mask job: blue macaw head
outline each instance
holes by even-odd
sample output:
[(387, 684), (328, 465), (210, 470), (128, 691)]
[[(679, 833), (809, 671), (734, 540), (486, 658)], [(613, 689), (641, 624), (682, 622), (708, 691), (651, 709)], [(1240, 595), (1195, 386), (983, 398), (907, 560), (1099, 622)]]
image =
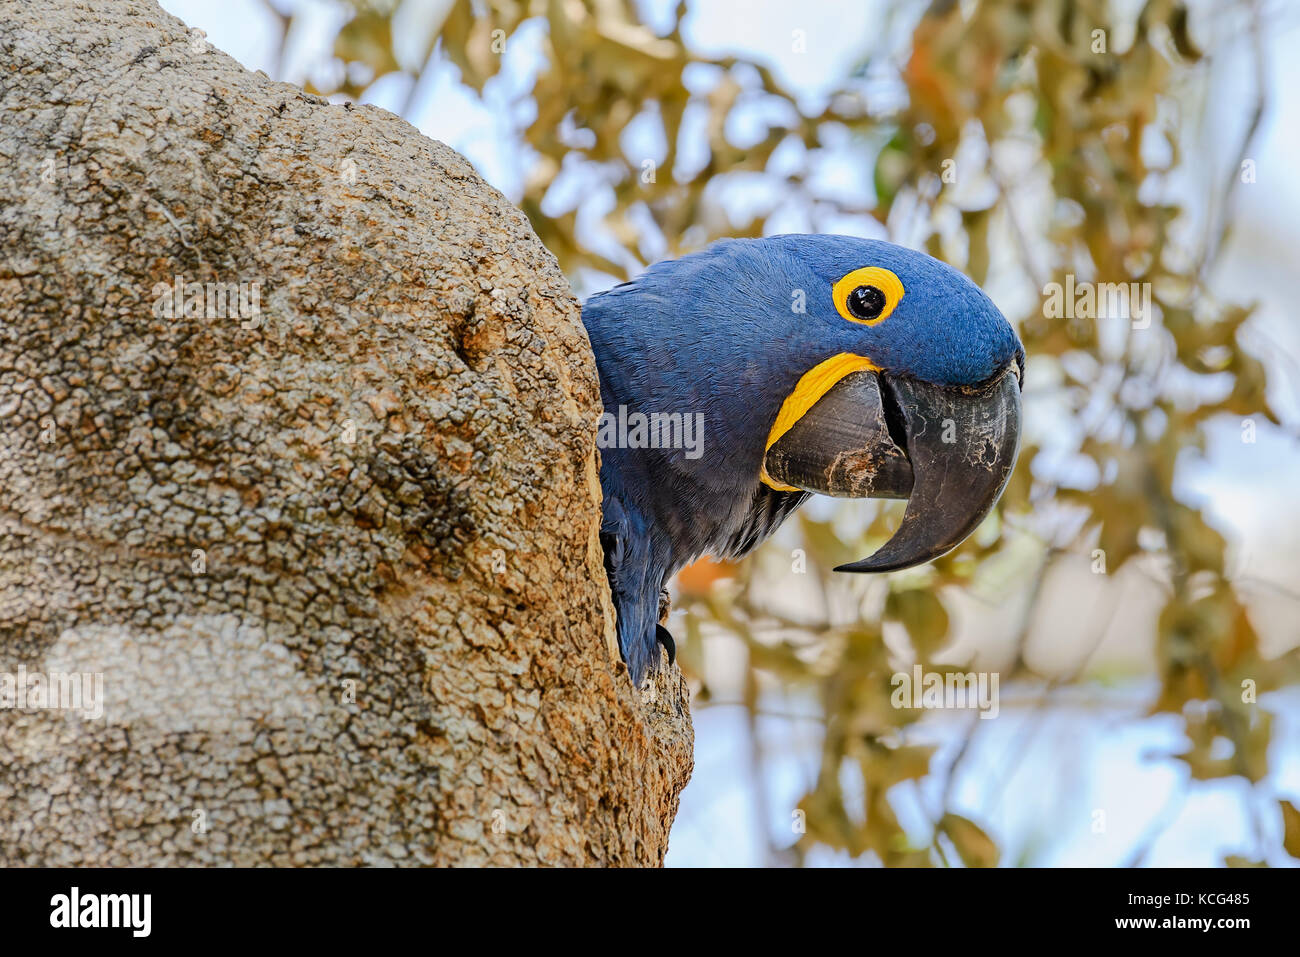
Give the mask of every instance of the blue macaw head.
[[(899, 530), (875, 555), (839, 570), (886, 571), (927, 561), (956, 546), (981, 521), (1001, 493), (1018, 451), (1020, 382), (1025, 354), (1012, 327), (978, 286), (955, 269), (925, 254), (881, 241), (841, 236), (786, 235), (760, 239), (719, 241), (700, 253), (653, 265), (636, 279), (589, 298), (582, 312), (597, 361), (605, 410), (601, 435), (605, 557), (620, 618), (620, 640), (634, 678), (655, 664), (654, 639), (671, 643), (656, 621), (660, 593), (671, 574), (704, 553), (733, 558), (753, 548), (811, 493), (910, 500)], [(660, 422), (640, 434), (624, 426), (639, 416)]]

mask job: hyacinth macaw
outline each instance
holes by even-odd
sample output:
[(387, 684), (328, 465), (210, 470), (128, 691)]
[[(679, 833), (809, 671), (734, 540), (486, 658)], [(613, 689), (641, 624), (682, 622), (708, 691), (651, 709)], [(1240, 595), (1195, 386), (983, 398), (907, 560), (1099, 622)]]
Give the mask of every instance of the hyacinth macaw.
[(605, 418), (631, 414), (689, 417), (701, 427), (695, 447), (654, 447), (642, 431), (601, 443), (602, 538), (622, 654), (635, 684), (660, 665), (659, 643), (672, 661), (676, 646), (662, 623), (670, 577), (700, 556), (737, 559), (759, 545), (811, 494), (908, 499), (899, 530), (873, 555), (835, 570), (880, 573), (930, 561), (957, 546), (982, 521), (1002, 492), (1018, 454), (1024, 350), (1013, 328), (975, 282), (928, 255), (886, 242), (834, 235), (786, 235), (760, 239), (722, 240), (697, 253), (653, 265), (638, 277), (587, 299), (581, 312), (597, 361)]

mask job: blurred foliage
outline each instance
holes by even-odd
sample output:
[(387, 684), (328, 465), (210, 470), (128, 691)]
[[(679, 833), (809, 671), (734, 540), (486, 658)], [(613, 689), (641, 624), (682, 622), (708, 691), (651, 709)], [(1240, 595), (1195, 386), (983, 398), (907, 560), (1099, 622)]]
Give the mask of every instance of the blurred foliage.
[[(797, 203), (811, 232), (858, 216), (870, 233), (925, 248), (985, 283), (995, 277), (1021, 294), (1017, 323), (1030, 360), (1026, 398), (1030, 440), (1047, 432), (1093, 480), (1069, 479), (1030, 442), (996, 515), (962, 548), (925, 568), (876, 580), (833, 581), (828, 569), (883, 543), (901, 514), (897, 507), (854, 503), (863, 526), (799, 515), (791, 532), (739, 567), (700, 565), (681, 576), (678, 604), (687, 610), (682, 666), (699, 682), (699, 707), (711, 700), (704, 636), (730, 633), (749, 650), (744, 700), (753, 721), (771, 690), (816, 695), (825, 730), (816, 780), (800, 804), (807, 830), (793, 846), (771, 851), (798, 859), (816, 844), (898, 865), (996, 865), (1003, 856), (985, 830), (950, 807), (949, 796), (970, 736), (949, 768), (933, 768), (931, 748), (912, 745), (902, 733), (919, 712), (890, 707), (891, 675), (917, 661), (930, 668), (951, 637), (953, 596), (961, 593), (1023, 611), (1005, 616), (1020, 638), (1001, 678), (1036, 682), (1045, 696), (1087, 672), (1089, 648), (1071, 675), (1035, 675), (1023, 652), (1044, 579), (1054, 563), (1073, 555), (1109, 576), (1136, 562), (1164, 591), (1154, 641), (1159, 690), (1149, 710), (1178, 715), (1186, 726), (1187, 748), (1175, 756), (1197, 780), (1239, 775), (1260, 790), (1267, 771), (1270, 723), (1256, 696), (1297, 679), (1295, 654), (1265, 660), (1247, 609), (1225, 568), (1225, 540), (1174, 487), (1181, 452), (1202, 448), (1202, 426), (1213, 416), (1277, 422), (1267, 400), (1264, 368), (1238, 341), (1251, 306), (1217, 301), (1205, 284), (1231, 219), (1180, 229), (1188, 210), (1166, 203), (1164, 185), (1183, 164), (1189, 120), (1200, 111), (1208, 58), (1180, 2), (1151, 0), (1123, 19), (1103, 0), (989, 0), (897, 6), (875, 40), (904, 24), (902, 49), (870, 46), (839, 88), (809, 106), (758, 62), (700, 55), (683, 39), (684, 2), (657, 33), (627, 0), (454, 0), (414, 64), (400, 65), (391, 35), (398, 4), (355, 4), (335, 43), (339, 83), (320, 92), (358, 98), (376, 78), (405, 71), (415, 87), (424, 72), (449, 59), (466, 85), (482, 94), (526, 24), (543, 24), (530, 120), (517, 132), (530, 167), (518, 201), (569, 275), (629, 276), (649, 259), (689, 252), (720, 236), (758, 236)], [(1149, 327), (1118, 317), (1060, 319), (1044, 307), (1047, 282), (1065, 283), (1067, 273), (1079, 281), (1149, 283), (1154, 309)], [(1208, 209), (1229, 208), (1240, 164), (1264, 106), (1261, 89), (1241, 143), (1220, 139), (1221, 162), (1191, 201)], [(849, 202), (818, 181), (819, 163), (829, 152), (848, 149), (868, 169), (875, 202)], [(890, 793), (930, 776), (943, 794), (926, 835), (901, 826)], [(580, 198), (608, 192), (598, 243), (579, 228), (580, 201), (557, 212), (547, 197), (567, 173), (587, 185)], [(806, 563), (823, 612), (793, 616), (771, 600), (794, 555)], [(1208, 18), (1217, 43), (1224, 23), (1259, 37), (1258, 11), (1219, 3)], [(724, 201), (729, 183), (763, 183), (764, 203), (736, 222)], [(1266, 831), (1280, 834), (1289, 854), (1300, 853), (1300, 811), (1283, 799)], [(636, 123), (659, 148), (642, 156), (627, 133)], [(884, 639), (893, 628), (906, 633), (910, 655), (891, 650)]]

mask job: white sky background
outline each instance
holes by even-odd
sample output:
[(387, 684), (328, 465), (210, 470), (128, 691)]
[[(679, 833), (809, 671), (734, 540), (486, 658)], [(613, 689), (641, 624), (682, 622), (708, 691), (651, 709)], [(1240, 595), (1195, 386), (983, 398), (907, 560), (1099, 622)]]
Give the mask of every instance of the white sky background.
[[(1174, 763), (1145, 761), (1144, 754), (1179, 749), (1174, 725), (1162, 719), (1137, 720), (1132, 694), (1113, 700), (1103, 721), (1094, 702), (1053, 709), (1048, 716), (1016, 715), (1014, 689), (1003, 688), (1003, 720), (988, 722), (955, 797), (974, 820), (987, 824), (1007, 853), (1003, 860), (1098, 865), (1123, 862), (1152, 821), (1164, 814), (1171, 822), (1144, 862), (1157, 865), (1212, 865), (1227, 851), (1250, 846), (1240, 781), (1194, 786), (1186, 803), (1165, 804), (1181, 789), (1183, 769)], [(1269, 367), (1272, 397), (1287, 419), (1290, 433), (1261, 424), (1255, 446), (1244, 446), (1235, 419), (1211, 424), (1206, 458), (1188, 457), (1180, 474), (1184, 489), (1208, 504), (1211, 520), (1234, 541), (1231, 569), (1300, 593), (1300, 514), (1295, 493), (1300, 467), (1300, 251), (1300, 183), (1295, 172), (1300, 136), (1300, 13), (1279, 15), (1267, 35), (1270, 106), (1256, 143), (1257, 182), (1238, 187), (1237, 224), (1215, 283), (1224, 299), (1261, 302), (1250, 341)], [(738, 708), (702, 708), (695, 713), (697, 764), (673, 833), (669, 864), (764, 864), (760, 827), (768, 828), (778, 844), (791, 842), (790, 812), (815, 770), (817, 724), (798, 720), (763, 719), (759, 727), (772, 767), (764, 784), (769, 821), (761, 822), (748, 769), (743, 714)], [(764, 60), (810, 106), (843, 75), (868, 46), (884, 45), (912, 24), (882, 21), (887, 4), (767, 0), (692, 2), (684, 35), (702, 53), (743, 53)], [(514, 131), (531, 119), (529, 106), (515, 106), (529, 88), (540, 24), (511, 41), (504, 76), (490, 83), (483, 100), (459, 84), (449, 63), (433, 70), (413, 96), (403, 79), (380, 80), (365, 99), (398, 112), (411, 96), (409, 114), (423, 132), (456, 148), (511, 199), (518, 199), (528, 162)], [(313, 12), (296, 31), (286, 63), (276, 63), (280, 29), (259, 0), (162, 0), (164, 6), (247, 66), (283, 79), (302, 80), (310, 65), (326, 60), (339, 15), (327, 1), (303, 0), (298, 6)], [(1251, 94), (1252, 70), (1243, 58), (1237, 69), (1219, 70), (1204, 122), (1205, 144), (1232, 137)], [(1280, 744), (1300, 740), (1300, 689), (1269, 700), (1275, 712), (1273, 790), (1300, 799), (1300, 759)], [(1262, 585), (1258, 627), (1279, 641), (1295, 640), (1300, 603)], [(860, 194), (870, 175), (844, 161), (828, 163), (821, 175), (849, 195)], [(970, 716), (928, 718), (916, 736), (953, 744)], [(398, 44), (423, 32), (415, 27), (438, 19), (446, 0), (418, 0)], [(579, 177), (547, 198), (560, 209), (589, 184)], [(771, 231), (805, 231), (810, 227), (793, 208)], [(790, 40), (794, 29), (806, 31), (808, 53), (794, 54)], [(1093, 810), (1108, 811), (1106, 831), (1093, 833)], [(672, 4), (656, 0), (645, 6), (660, 18)], [(835, 223), (835, 231), (862, 232), (863, 223)], [(740, 208), (755, 198), (741, 195), (733, 199)], [(826, 853), (821, 862), (844, 862)], [(898, 809), (907, 821), (907, 800)]]

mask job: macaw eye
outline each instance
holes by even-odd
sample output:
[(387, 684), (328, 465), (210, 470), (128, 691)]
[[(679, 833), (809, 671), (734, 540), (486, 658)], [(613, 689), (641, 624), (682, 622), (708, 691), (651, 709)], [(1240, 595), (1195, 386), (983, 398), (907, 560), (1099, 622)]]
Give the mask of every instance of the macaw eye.
[(905, 292), (902, 283), (894, 273), (881, 267), (865, 267), (850, 272), (835, 283), (831, 294), (837, 310), (844, 319), (869, 325), (875, 325), (887, 318), (902, 298)]
[(869, 285), (863, 285), (855, 288), (848, 296), (846, 302), (848, 310), (855, 318), (865, 321), (876, 320), (886, 306), (886, 295), (877, 287)]

